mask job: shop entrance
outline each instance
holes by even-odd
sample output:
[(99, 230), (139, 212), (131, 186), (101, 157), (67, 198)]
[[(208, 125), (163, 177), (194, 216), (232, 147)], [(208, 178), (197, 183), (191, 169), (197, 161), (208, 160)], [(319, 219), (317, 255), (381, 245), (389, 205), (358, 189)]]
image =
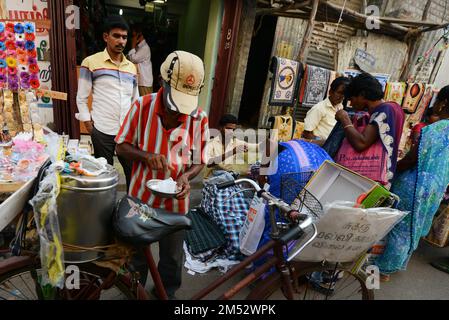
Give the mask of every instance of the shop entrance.
[(255, 23), (249, 56), (247, 70), (245, 78), (244, 87), (239, 114), (239, 121), (244, 127), (257, 128), (259, 117), (260, 109), (263, 97), (265, 85), (268, 73), (277, 21), (277, 17), (273, 16), (258, 16)]
[[(136, 24), (142, 24), (144, 36), (151, 49), (151, 59), (153, 67), (153, 93), (160, 88), (160, 67), (168, 54), (175, 50), (184, 50), (197, 55), (204, 60), (210, 5), (209, 1), (199, 0), (158, 0), (154, 1), (146, 0), (76, 0), (75, 3), (80, 7), (81, 27), (77, 32), (77, 65), (80, 66), (84, 58), (88, 56), (104, 50), (105, 46), (102, 33), (103, 20), (110, 15), (122, 15), (131, 27)], [(131, 49), (132, 29), (124, 53), (127, 54)], [(81, 124), (81, 132), (86, 132)]]

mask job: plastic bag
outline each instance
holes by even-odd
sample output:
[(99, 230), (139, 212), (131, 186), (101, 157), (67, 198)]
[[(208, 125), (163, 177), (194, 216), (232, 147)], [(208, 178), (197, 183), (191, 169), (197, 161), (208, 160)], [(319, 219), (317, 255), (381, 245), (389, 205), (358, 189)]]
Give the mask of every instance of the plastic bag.
[(262, 198), (255, 196), (252, 202), (245, 221), (240, 232), (239, 236), (240, 246), (240, 250), (243, 254), (248, 256), (252, 254), (256, 251), (264, 230), (265, 226), (265, 220), (264, 216), (265, 208), (265, 204)]
[[(307, 247), (295, 259), (303, 261), (318, 262), (322, 261), (335, 262), (350, 262), (355, 261), (375, 243), (384, 238), (391, 230), (407, 213), (395, 209), (387, 208), (374, 208), (366, 209), (354, 207), (355, 203), (338, 201), (324, 206), (324, 214), (317, 224), (318, 234), (314, 241)], [(301, 242), (296, 245), (296, 248), (303, 244)]]
[(62, 239), (59, 227), (59, 223), (57, 213), (57, 206), (56, 202), (60, 187), (58, 173), (54, 164), (48, 170), (47, 176), (40, 182), (39, 189), (36, 195), (29, 201), (33, 208), (35, 221), (39, 236), (40, 242), (40, 256), (42, 268), (42, 277), (41, 286), (49, 284), (54, 287), (63, 288), (65, 272), (63, 261), (64, 257)]

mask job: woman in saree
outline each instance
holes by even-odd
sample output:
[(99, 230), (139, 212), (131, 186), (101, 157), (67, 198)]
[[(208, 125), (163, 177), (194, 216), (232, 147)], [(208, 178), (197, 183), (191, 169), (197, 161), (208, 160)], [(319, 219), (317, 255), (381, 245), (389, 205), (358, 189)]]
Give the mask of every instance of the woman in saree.
[(379, 267), (383, 281), (388, 281), (391, 274), (401, 270), (406, 270), (407, 265), (413, 253), (417, 248), (421, 237), (427, 235), (430, 230), (433, 218), (443, 198), (449, 182), (449, 86), (445, 86), (439, 93), (433, 109), (433, 114), (438, 121), (432, 124), (419, 126), (414, 130), (419, 138), (414, 140), (410, 151), (402, 160), (398, 162), (397, 171), (391, 190), (400, 197), (399, 209), (410, 213), (387, 235), (387, 243), (384, 253), (374, 263)]
[(384, 94), (382, 86), (377, 79), (366, 72), (352, 79), (346, 90), (346, 98), (350, 100), (352, 106), (358, 113), (355, 120), (351, 120), (346, 111), (341, 110), (336, 113), (336, 119), (340, 122), (345, 134), (345, 138), (335, 158), (336, 162), (389, 188), (396, 169), (399, 143), (402, 133), (405, 115), (401, 107), (396, 102), (387, 102), (383, 100)]

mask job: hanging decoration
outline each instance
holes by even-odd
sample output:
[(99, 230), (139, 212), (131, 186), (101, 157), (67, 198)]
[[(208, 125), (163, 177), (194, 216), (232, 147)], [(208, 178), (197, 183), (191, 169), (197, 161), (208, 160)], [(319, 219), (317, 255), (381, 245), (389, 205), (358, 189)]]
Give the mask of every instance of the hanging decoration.
[(21, 89), (37, 89), (40, 87), (39, 76), (39, 69), (36, 58), (37, 54), (35, 40), (36, 39), (34, 23), (28, 22), (24, 23), (20, 22), (0, 22), (0, 89), (8, 89), (15, 92)]

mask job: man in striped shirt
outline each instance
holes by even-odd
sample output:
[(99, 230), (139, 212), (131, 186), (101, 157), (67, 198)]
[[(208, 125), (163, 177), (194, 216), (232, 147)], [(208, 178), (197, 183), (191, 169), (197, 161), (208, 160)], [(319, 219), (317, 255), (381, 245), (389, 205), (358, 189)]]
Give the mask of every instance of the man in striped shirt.
[[(198, 107), (198, 98), (204, 79), (204, 65), (200, 58), (192, 54), (182, 51), (175, 51), (169, 55), (161, 67), (161, 74), (165, 84), (157, 93), (140, 97), (132, 106), (116, 138), (118, 155), (128, 159), (134, 161), (129, 194), (141, 200), (157, 210), (163, 210), (177, 214), (186, 214), (189, 209), (190, 181), (201, 172), (206, 162), (206, 144), (209, 139), (208, 119), (206, 114)], [(159, 248), (160, 260), (158, 268), (169, 297), (173, 297), (176, 290), (180, 287), (182, 273), (184, 232), (179, 232), (168, 236), (159, 242)], [(181, 191), (176, 198), (163, 199), (156, 196), (145, 186), (146, 182), (152, 179), (167, 179), (171, 177), (176, 181)]]
[[(133, 102), (139, 96), (137, 84), (137, 70), (134, 64), (127, 60), (123, 53), (128, 37), (129, 28), (126, 22), (119, 16), (112, 16), (107, 18), (104, 29), (103, 37), (107, 48), (102, 52), (89, 56), (83, 60), (78, 84), (77, 105), (79, 112), (74, 116), (83, 123), (91, 136), (95, 158), (104, 157), (110, 165), (113, 165), (115, 146), (115, 138)], [(120, 157), (118, 158), (125, 172), (127, 187), (129, 187), (131, 171), (131, 163)], [(90, 94), (92, 94), (92, 114), (89, 110), (88, 101)]]

